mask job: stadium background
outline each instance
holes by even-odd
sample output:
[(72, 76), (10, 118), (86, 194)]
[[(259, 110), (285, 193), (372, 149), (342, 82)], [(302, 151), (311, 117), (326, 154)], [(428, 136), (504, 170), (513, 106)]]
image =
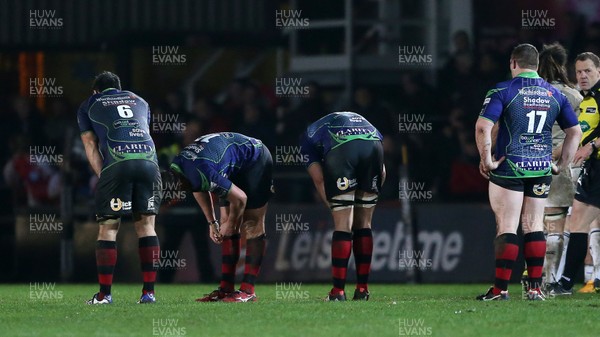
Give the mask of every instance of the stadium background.
[[(374, 282), (485, 282), (493, 280), (493, 217), (487, 203), (486, 182), (478, 175), (473, 129), (486, 89), (510, 75), (507, 68), (510, 51), (520, 41), (540, 46), (558, 40), (570, 51), (570, 59), (582, 51), (600, 52), (599, 4), (594, 1), (507, 1), (497, 2), (460, 0), (392, 1), (386, 0), (292, 1), (244, 0), (116, 1), (4, 1), (0, 1), (0, 116), (0, 163), (4, 171), (0, 179), (0, 282), (95, 282), (94, 243), (97, 231), (91, 202), (95, 182), (79, 139), (76, 118), (77, 106), (90, 95), (93, 76), (104, 69), (120, 75), (123, 87), (138, 93), (150, 103), (153, 113), (152, 130), (163, 167), (180, 147), (203, 133), (234, 130), (263, 140), (275, 155), (277, 193), (270, 206), (267, 227), (270, 250), (259, 282), (329, 280), (328, 238), (332, 227), (328, 210), (318, 203), (298, 153), (297, 138), (308, 123), (332, 111), (351, 110), (366, 116), (384, 135), (388, 176), (375, 217)], [(200, 210), (186, 194), (169, 185), (164, 192), (167, 200), (156, 223), (164, 254), (158, 282), (211, 282), (218, 275), (217, 246), (208, 241)], [(137, 247), (133, 228), (125, 223), (121, 228), (115, 282), (138, 281)]]

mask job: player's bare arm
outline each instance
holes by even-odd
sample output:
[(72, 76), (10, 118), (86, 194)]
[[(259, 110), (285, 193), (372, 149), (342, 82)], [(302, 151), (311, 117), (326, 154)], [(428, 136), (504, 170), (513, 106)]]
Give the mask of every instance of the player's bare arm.
[(577, 149), (574, 155), (574, 157), (573, 162), (575, 166), (580, 166), (583, 162), (584, 161), (588, 159), (593, 152), (595, 144), (595, 140), (593, 140), (582, 146)]
[(207, 220), (210, 225), (210, 238), (216, 243), (221, 243), (222, 237), (213, 224), (217, 221), (214, 210), (214, 204), (211, 196), (209, 192), (194, 192), (193, 195), (203, 212)]
[(83, 143), (85, 150), (87, 158), (95, 174), (99, 177), (103, 166), (102, 159), (101, 155), (98, 148), (98, 139), (94, 132), (90, 131), (86, 131), (81, 134), (81, 139)]
[[(318, 163), (312, 163), (307, 169), (308, 172), (321, 198), (325, 204), (329, 207), (325, 192), (323, 174), (322, 166)], [(385, 173), (385, 168), (384, 171)]]
[(236, 230), (241, 224), (244, 210), (246, 206), (247, 200), (247, 194), (234, 184), (232, 184), (231, 188), (228, 193), (226, 199), (230, 202), (229, 208), (228, 219), (221, 224), (220, 233), (221, 236), (228, 236), (233, 235)]
[[(582, 133), (581, 128), (579, 124), (574, 126), (563, 130), (565, 131), (566, 137), (563, 143), (562, 148), (561, 155), (556, 165), (557, 165), (559, 172), (568, 169), (576, 154), (578, 145), (581, 139)], [(588, 158), (591, 153), (591, 151), (588, 155)], [(577, 165), (577, 161), (575, 164)], [(558, 172), (554, 173), (557, 174)]]
[(479, 118), (476, 124), (476, 142), (479, 154), (480, 154), (480, 173), (487, 179), (489, 179), (489, 172), (497, 168), (500, 163), (504, 160), (504, 156), (498, 160), (494, 160), (492, 156), (491, 150), (492, 142), (492, 131), (494, 124), (490, 121), (483, 118)]

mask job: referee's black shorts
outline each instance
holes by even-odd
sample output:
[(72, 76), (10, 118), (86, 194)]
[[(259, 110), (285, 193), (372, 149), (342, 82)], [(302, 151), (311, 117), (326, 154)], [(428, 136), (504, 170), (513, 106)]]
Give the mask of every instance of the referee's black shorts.
[(591, 205), (600, 208), (600, 159), (592, 158), (586, 160), (583, 166), (577, 183), (575, 199), (583, 203)]

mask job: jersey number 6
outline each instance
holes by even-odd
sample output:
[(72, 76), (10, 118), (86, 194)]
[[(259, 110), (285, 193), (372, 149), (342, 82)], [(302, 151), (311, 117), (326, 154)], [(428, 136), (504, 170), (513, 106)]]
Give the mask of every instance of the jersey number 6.
[(117, 108), (119, 116), (123, 118), (129, 118), (133, 117), (134, 114), (129, 105), (118, 105)]

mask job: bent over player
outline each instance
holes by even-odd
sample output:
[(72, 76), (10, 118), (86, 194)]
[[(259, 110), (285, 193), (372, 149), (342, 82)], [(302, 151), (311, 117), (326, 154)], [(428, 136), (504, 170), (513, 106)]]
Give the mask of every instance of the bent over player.
[[(236, 133), (225, 132), (205, 135), (184, 148), (174, 159), (171, 165), (171, 170), (178, 178), (185, 188), (191, 189), (210, 226), (210, 237), (216, 243), (222, 243), (222, 276), (219, 288), (197, 301), (202, 302), (222, 301), (227, 302), (248, 302), (257, 300), (254, 288), (255, 281), (258, 275), (265, 251), (266, 242), (265, 235), (265, 218), (268, 201), (273, 193), (272, 176), (273, 161), (269, 150), (260, 140)], [(240, 233), (243, 224), (246, 236), (246, 253), (244, 275), (239, 291), (234, 291), (236, 265), (239, 259), (241, 250)], [(213, 195), (221, 199), (220, 215), (221, 223), (217, 220), (214, 209)]]
[(139, 239), (139, 253), (144, 283), (141, 297), (138, 303), (155, 303), (154, 288), (158, 260), (160, 256), (159, 241), (154, 229), (155, 216), (158, 212), (160, 201), (159, 192), (162, 184), (154, 144), (149, 132), (150, 110), (146, 101), (130, 91), (122, 91), (119, 76), (109, 72), (103, 72), (96, 77), (93, 86), (94, 94), (79, 107), (78, 114), (78, 122), (87, 157), (92, 169), (99, 178), (96, 189), (96, 217), (99, 224), (99, 231), (96, 252), (96, 259), (100, 289), (87, 304), (107, 304), (112, 302), (111, 288), (117, 257), (116, 237), (119, 229), (121, 215), (133, 214), (135, 231)]
[(352, 112), (334, 112), (311, 124), (301, 138), (301, 153), (309, 158), (305, 164), (319, 194), (332, 211), (335, 229), (332, 238), (332, 266), (333, 286), (326, 299), (332, 301), (346, 301), (345, 288), (348, 262), (353, 249), (356, 264), (357, 282), (353, 300), (369, 300), (368, 284), (373, 246), (373, 238), (371, 228), (372, 217), (380, 189), (385, 177), (385, 168), (383, 162), (382, 134), (362, 116)]
[[(544, 208), (552, 179), (551, 174), (567, 170), (577, 148), (581, 133), (576, 116), (566, 97), (557, 89), (538, 76), (538, 53), (535, 47), (529, 44), (520, 44), (513, 50), (510, 60), (511, 80), (500, 83), (486, 95), (481, 113), (476, 125), (476, 141), (480, 156), (480, 173), (489, 179), (489, 200), (497, 222), (497, 236), (494, 241), (496, 260), (496, 272), (495, 283), (486, 293), (476, 298), (484, 301), (508, 299), (508, 284), (519, 249), (516, 232), (521, 219), (524, 235), (524, 252), (529, 278), (527, 295), (530, 300), (545, 300), (541, 290), (542, 274), (546, 245), (543, 229)], [(552, 126), (556, 120), (566, 134), (559, 160), (555, 166), (552, 162)], [(494, 158), (491, 147), (491, 132), (495, 122), (500, 122)]]

